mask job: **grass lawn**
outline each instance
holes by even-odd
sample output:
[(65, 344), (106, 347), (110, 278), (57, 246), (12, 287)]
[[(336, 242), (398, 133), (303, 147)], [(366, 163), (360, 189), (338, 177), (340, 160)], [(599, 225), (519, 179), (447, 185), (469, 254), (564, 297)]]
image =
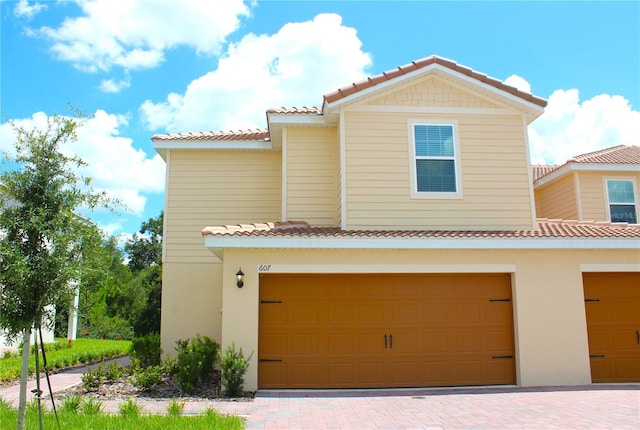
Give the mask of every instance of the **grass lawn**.
[[(45, 344), (47, 363), (49, 370), (61, 369), (97, 361), (104, 359), (129, 354), (131, 347), (131, 341), (115, 340), (87, 339), (76, 339), (71, 345), (67, 344), (66, 339), (56, 339), (55, 344)], [(4, 358), (0, 358), (0, 383), (6, 382), (19, 379), (21, 371), (22, 360), (21, 355)], [(35, 373), (35, 358), (32, 352), (30, 359), (29, 370), (31, 374)], [(39, 364), (42, 366), (42, 359)]]
[[(244, 428), (244, 422), (242, 418), (233, 416), (222, 416), (211, 410), (201, 415), (190, 416), (145, 415), (133, 416), (109, 415), (102, 414), (90, 415), (79, 413), (59, 413), (60, 428), (67, 430), (77, 430), (81, 429), (92, 430), (98, 429), (105, 430), (123, 430), (127, 429), (144, 430), (196, 430), (201, 429), (240, 430)], [(0, 404), (0, 421), (2, 429), (15, 428), (17, 421), (17, 410), (9, 408)], [(38, 416), (37, 409), (29, 407), (27, 411), (26, 429), (38, 429)], [(43, 427), (47, 429), (54, 429), (58, 428), (53, 413), (45, 413), (43, 417)]]

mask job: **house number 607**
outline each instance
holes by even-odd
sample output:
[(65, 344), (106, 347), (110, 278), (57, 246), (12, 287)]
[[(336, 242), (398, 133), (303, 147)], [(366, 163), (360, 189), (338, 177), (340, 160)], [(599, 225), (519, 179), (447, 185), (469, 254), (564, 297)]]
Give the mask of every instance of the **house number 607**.
[(269, 265), (263, 264), (264, 265), (259, 265), (258, 270), (259, 268), (259, 272), (268, 272), (270, 270), (271, 266), (269, 263)]

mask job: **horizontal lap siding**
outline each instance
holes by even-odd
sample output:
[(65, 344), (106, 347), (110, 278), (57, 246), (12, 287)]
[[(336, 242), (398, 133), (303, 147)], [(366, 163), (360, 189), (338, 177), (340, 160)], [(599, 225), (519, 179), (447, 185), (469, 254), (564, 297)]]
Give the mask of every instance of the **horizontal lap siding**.
[(286, 212), (288, 220), (303, 220), (314, 226), (336, 226), (338, 222), (337, 187), (337, 130), (333, 128), (303, 128), (289, 127), (287, 131), (287, 177)]
[(583, 219), (588, 220), (608, 220), (606, 202), (605, 178), (618, 179), (635, 179), (637, 186), (640, 182), (640, 174), (617, 172), (580, 172), (580, 184), (581, 200), (583, 212)]
[(568, 175), (536, 191), (536, 205), (537, 216), (542, 218), (565, 219), (573, 220), (578, 219), (578, 210), (576, 198), (576, 193), (573, 175)]
[(165, 237), (167, 249), (166, 260), (173, 262), (202, 262), (211, 261), (211, 252), (205, 248), (201, 232), (205, 226), (272, 221), (279, 221), (281, 214), (281, 152), (221, 151), (183, 151), (171, 150), (167, 205), (165, 215), (167, 222)]
[[(531, 228), (532, 214), (524, 125), (520, 116), (458, 115), (431, 115), (393, 113), (349, 112), (346, 115), (346, 139), (347, 223), (349, 228), (435, 228), (452, 229), (469, 228), (488, 229)], [(421, 120), (430, 121), (457, 119), (459, 126), (463, 199), (410, 199), (410, 147), (408, 131), (408, 119)]]

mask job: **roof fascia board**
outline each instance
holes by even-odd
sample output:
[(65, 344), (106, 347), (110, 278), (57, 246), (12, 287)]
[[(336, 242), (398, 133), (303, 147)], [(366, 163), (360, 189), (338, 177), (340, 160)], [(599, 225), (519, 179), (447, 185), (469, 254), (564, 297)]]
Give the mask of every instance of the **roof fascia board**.
[(407, 81), (424, 74), (427, 74), (434, 71), (438, 71), (447, 75), (496, 94), (511, 101), (523, 106), (523, 110), (531, 111), (532, 110), (541, 114), (544, 112), (544, 108), (500, 89), (482, 82), (446, 67), (436, 63), (414, 71), (410, 72), (391, 80), (382, 82), (371, 87), (362, 90), (330, 103), (326, 105), (324, 111), (328, 111), (340, 105), (354, 101), (393, 86), (395, 86), (404, 81)]
[(369, 237), (359, 238), (306, 237), (294, 238), (280, 238), (215, 236), (205, 236), (205, 248), (253, 248), (308, 249), (398, 249), (429, 250), (453, 249), (457, 250), (472, 249), (510, 250), (551, 249), (573, 249), (596, 250), (600, 249), (637, 250), (638, 246), (638, 238), (587, 239), (571, 238), (513, 238), (473, 239), (373, 238)]
[(310, 115), (300, 114), (268, 114), (268, 120), (269, 124), (280, 125), (297, 125), (301, 124), (322, 125), (326, 123), (324, 115), (314, 114)]
[(534, 188), (539, 188), (564, 176), (572, 172), (623, 172), (640, 173), (640, 166), (633, 164), (582, 164), (570, 163), (562, 166), (535, 182)]
[(204, 149), (227, 150), (272, 150), (273, 146), (271, 141), (241, 140), (207, 141), (205, 140), (173, 140), (169, 141), (153, 141), (155, 150), (159, 152), (162, 150), (171, 150), (175, 149), (182, 150), (200, 150)]

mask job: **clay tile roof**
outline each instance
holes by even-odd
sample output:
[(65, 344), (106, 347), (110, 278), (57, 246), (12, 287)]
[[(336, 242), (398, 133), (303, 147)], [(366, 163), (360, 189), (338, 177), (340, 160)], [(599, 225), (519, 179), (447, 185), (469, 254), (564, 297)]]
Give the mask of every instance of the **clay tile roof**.
[(609, 164), (628, 165), (640, 165), (640, 146), (634, 146), (619, 145), (606, 148), (576, 156), (569, 159), (562, 165), (532, 165), (532, 178), (534, 183), (549, 174), (559, 169), (569, 165)]
[(261, 237), (287, 237), (350, 238), (413, 238), (436, 239), (445, 238), (449, 239), (522, 238), (597, 238), (601, 239), (616, 238), (640, 238), (640, 225), (636, 224), (566, 220), (537, 219), (537, 229), (533, 230), (457, 231), (435, 230), (342, 230), (336, 227), (311, 227), (308, 223), (301, 221), (240, 225), (231, 225), (215, 227), (207, 227), (202, 230), (202, 235), (226, 236)]
[(258, 140), (269, 140), (269, 131), (265, 129), (257, 129), (255, 130), (246, 130), (230, 131), (226, 132), (220, 131), (178, 133), (162, 134), (156, 134), (152, 136), (152, 141), (173, 141), (177, 140), (198, 141), (235, 141)]
[(317, 107), (282, 107), (280, 108), (271, 108), (267, 110), (267, 114), (321, 114), (321, 109)]
[(640, 146), (633, 146), (620, 145), (611, 147), (588, 153), (576, 156), (568, 160), (567, 163), (592, 164), (640, 164)]
[(532, 165), (532, 178), (533, 182), (534, 182), (559, 168), (561, 166), (557, 165)]
[(535, 96), (529, 93), (521, 91), (511, 86), (505, 84), (501, 81), (481, 73), (448, 59), (436, 55), (424, 58), (385, 72), (367, 79), (338, 89), (324, 96), (324, 103), (331, 103), (356, 93), (365, 89), (373, 87), (383, 82), (387, 81), (434, 64), (437, 64), (459, 73), (466, 75), (478, 81), (494, 87), (500, 90), (508, 92), (526, 101), (537, 105), (543, 107), (547, 104), (546, 100)]

